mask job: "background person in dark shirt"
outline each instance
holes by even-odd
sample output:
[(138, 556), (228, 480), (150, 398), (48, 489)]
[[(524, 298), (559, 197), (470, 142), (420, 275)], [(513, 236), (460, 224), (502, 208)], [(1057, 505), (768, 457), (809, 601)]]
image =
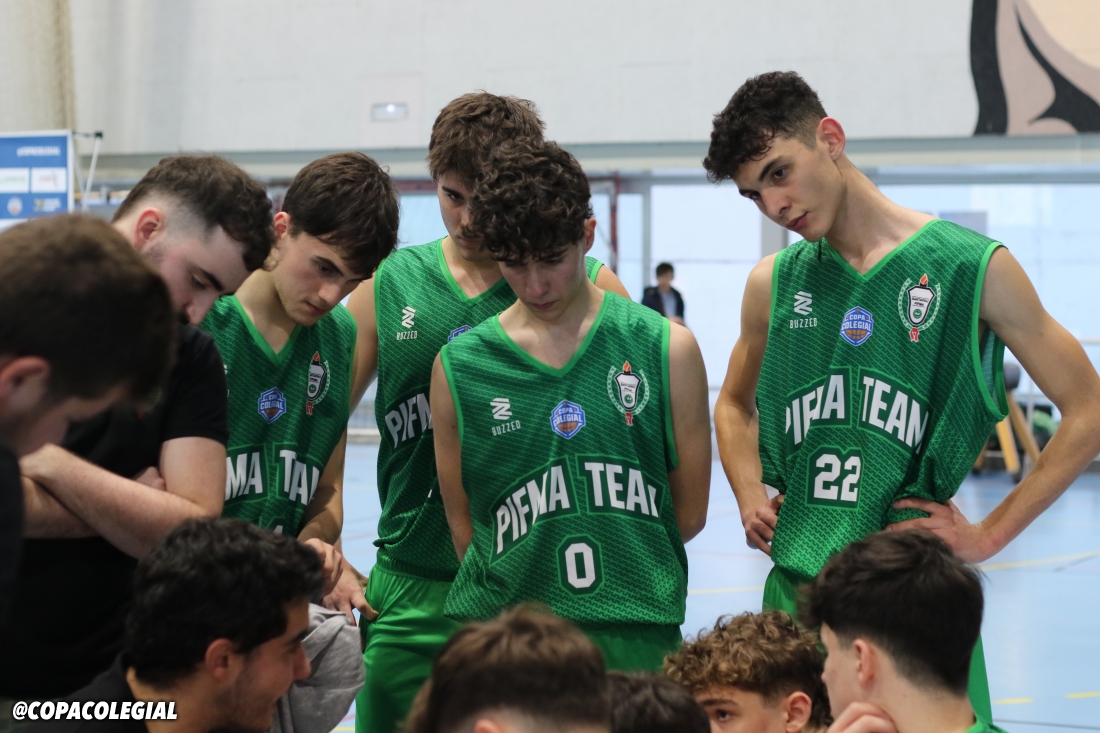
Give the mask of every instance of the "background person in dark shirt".
[[(175, 367), (152, 410), (118, 409), (72, 428), (61, 447), (49, 446), (23, 459), (27, 539), (9, 624), (0, 633), (0, 699), (44, 699), (60, 697), (84, 685), (109, 665), (120, 649), (132, 573), (137, 561), (182, 520), (220, 514), (225, 486), (226, 390), (224, 367), (211, 338), (189, 325), (179, 328)], [(251, 271), (263, 264), (273, 240), (271, 205), (262, 186), (230, 161), (210, 156), (165, 158), (140, 181), (116, 213), (113, 226), (158, 269), (167, 284), (175, 309), (193, 323), (201, 320), (218, 295), (234, 291)], [(6, 715), (0, 700), (0, 727)]]
[[(99, 220), (80, 216), (60, 216), (29, 221), (0, 233), (0, 385), (0, 623), (5, 619), (13, 594), (22, 543), (23, 491), (17, 458), (61, 439), (72, 421), (90, 418), (124, 397), (151, 401), (170, 364), (174, 320), (168, 292), (159, 276), (118, 233)], [(115, 322), (113, 329), (102, 327), (109, 319)]]
[(671, 286), (675, 274), (673, 264), (666, 262), (661, 262), (656, 269), (657, 286), (647, 287), (644, 292), (642, 303), (665, 316), (679, 325), (685, 325), (684, 318), (684, 303), (681, 293)]
[(27, 730), (55, 733), (100, 733), (182, 728), (197, 733), (220, 729), (259, 733), (271, 728), (277, 700), (287, 692), (293, 682), (309, 676), (310, 664), (301, 645), (309, 626), (308, 601), (322, 590), (322, 568), (318, 553), (288, 537), (280, 536), (239, 519), (186, 520), (138, 564), (135, 575), (132, 607), (127, 620), (124, 651), (110, 668), (64, 701), (82, 705), (85, 701), (117, 702), (116, 711), (132, 710), (134, 701), (143, 701), (142, 714), (158, 712), (156, 702), (173, 701), (176, 720), (143, 722), (132, 720), (55, 720), (33, 724)]

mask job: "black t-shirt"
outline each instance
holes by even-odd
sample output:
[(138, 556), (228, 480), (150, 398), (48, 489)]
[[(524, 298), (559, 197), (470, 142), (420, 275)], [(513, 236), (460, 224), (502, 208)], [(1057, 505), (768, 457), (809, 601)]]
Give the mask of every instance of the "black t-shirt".
[[(135, 699), (126, 678), (127, 666), (121, 654), (108, 669), (97, 676), (88, 684), (65, 698), (66, 702), (80, 705), (83, 714), (85, 702), (98, 702), (117, 703), (115, 709), (120, 718), (124, 703), (134, 703)], [(66, 717), (58, 720), (30, 722), (25, 729), (26, 733), (146, 733), (147, 727), (143, 721), (130, 719), (115, 719), (70, 720)], [(94, 707), (89, 707), (88, 711), (94, 716)]]
[(4, 622), (11, 606), (19, 565), (23, 527), (23, 496), (21, 478), (17, 456), (5, 440), (0, 437), (0, 625)]
[[(59, 698), (88, 684), (121, 650), (125, 619), (129, 604), (131, 580), (137, 561), (100, 537), (79, 539), (32, 539), (24, 542), (23, 558), (8, 624), (0, 632), (0, 697), (20, 699)], [(182, 326), (176, 364), (156, 406), (146, 413), (120, 407), (71, 428), (62, 446), (117, 475), (133, 477), (150, 466), (158, 466), (162, 443), (176, 438), (203, 437), (228, 442), (226, 370), (212, 338), (193, 326)]]

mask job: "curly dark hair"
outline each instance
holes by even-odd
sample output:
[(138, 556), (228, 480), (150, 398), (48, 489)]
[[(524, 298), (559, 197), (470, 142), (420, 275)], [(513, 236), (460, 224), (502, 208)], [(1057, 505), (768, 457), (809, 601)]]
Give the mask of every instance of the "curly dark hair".
[(900, 674), (921, 687), (944, 689), (956, 695), (966, 695), (972, 653), (979, 639), (984, 603), (979, 571), (956, 556), (945, 542), (926, 531), (878, 532), (835, 553), (809, 587), (799, 617), (811, 629), (826, 623), (842, 643), (848, 645), (861, 637), (881, 646), (892, 658)]
[(139, 563), (133, 579), (133, 602), (126, 622), (125, 650), (138, 678), (150, 684), (167, 686), (187, 676), (202, 661), (209, 645), (222, 637), (236, 643), (238, 652), (245, 653), (285, 633), (288, 621), (285, 604), (320, 596), (323, 579), (319, 554), (295, 540), (238, 519), (188, 519), (176, 527)]
[(510, 96), (499, 96), (483, 91), (479, 91), (458, 97), (443, 108), (434, 122), (429, 143), (428, 165), (432, 178), (438, 180), (443, 174), (452, 173), (471, 186), (477, 177), (484, 158), (505, 141), (524, 137), (541, 142), (545, 125), (540, 118), (535, 104), (528, 100)]
[(345, 152), (326, 156), (310, 163), (300, 170), (286, 192), (282, 208), (290, 217), (290, 234), (295, 236), (304, 232), (335, 248), (359, 276), (370, 277), (383, 259), (394, 251), (397, 243), (399, 211), (397, 190), (389, 176), (373, 159), (359, 152)]
[(113, 221), (119, 221), (149, 197), (162, 195), (176, 200), (208, 230), (220, 226), (229, 237), (242, 245), (244, 266), (250, 271), (258, 269), (263, 265), (275, 240), (272, 205), (263, 186), (235, 164), (219, 156), (200, 156), (186, 155), (164, 158), (150, 170), (129, 193), (114, 215)]
[(804, 692), (812, 701), (810, 724), (823, 728), (831, 723), (829, 699), (821, 676), (824, 665), (824, 658), (815, 635), (800, 628), (791, 616), (781, 611), (768, 611), (760, 614), (747, 613), (719, 618), (713, 629), (685, 642), (679, 651), (665, 658), (664, 672), (696, 694), (721, 686), (733, 687), (759, 694), (771, 704), (796, 691)]
[(517, 140), (503, 144), (495, 150), (481, 170), (470, 201), (470, 223), (464, 230), (463, 236), (482, 243), (496, 260), (515, 263), (554, 259), (583, 238), (585, 221), (593, 215), (589, 182), (580, 165), (573, 156), (552, 142)]
[(737, 90), (724, 109), (714, 117), (710, 146), (702, 163), (712, 184), (732, 178), (743, 164), (752, 160), (758, 160), (767, 153), (774, 137), (796, 138), (811, 148), (814, 144), (817, 124), (827, 115), (816, 92), (796, 73), (775, 71), (759, 75), (748, 80)]

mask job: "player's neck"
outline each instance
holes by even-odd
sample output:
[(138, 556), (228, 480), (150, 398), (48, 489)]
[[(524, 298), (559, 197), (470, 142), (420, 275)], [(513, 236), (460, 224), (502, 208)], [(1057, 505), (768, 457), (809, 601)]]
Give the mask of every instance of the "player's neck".
[(585, 277), (583, 282), (557, 315), (552, 318), (541, 317), (531, 308), (519, 300), (499, 315), (501, 326), (513, 341), (535, 359), (554, 368), (564, 367), (573, 357), (590, 330), (603, 303), (605, 294)]
[(467, 259), (461, 255), (449, 235), (443, 239), (442, 248), (446, 265), (455, 281), (467, 296), (471, 298), (481, 295), (499, 282), (502, 278), (499, 264), (486, 253), (484, 259), (472, 260)]
[(286, 343), (298, 324), (289, 316), (276, 289), (272, 273), (263, 269), (253, 272), (237, 290), (236, 296), (253, 325), (275, 353), (279, 352)]
[(938, 691), (928, 692), (898, 680), (895, 688), (888, 697), (888, 702), (878, 701), (879, 705), (889, 714), (894, 723), (898, 733), (964, 733), (975, 724), (975, 716), (967, 695), (958, 696)]
[(176, 720), (146, 720), (145, 725), (150, 733), (206, 733), (211, 730), (221, 727), (222, 721), (214, 719), (215, 708), (192, 678), (186, 678), (176, 684), (166, 687), (158, 687), (145, 683), (138, 679), (133, 667), (126, 670), (126, 679), (135, 701), (174, 701)]
[(891, 201), (860, 171), (845, 156), (839, 164), (844, 181), (845, 192), (831, 227), (825, 236), (830, 246), (858, 272), (865, 273), (890, 252), (908, 239), (922, 227), (935, 218), (927, 214), (907, 209)]

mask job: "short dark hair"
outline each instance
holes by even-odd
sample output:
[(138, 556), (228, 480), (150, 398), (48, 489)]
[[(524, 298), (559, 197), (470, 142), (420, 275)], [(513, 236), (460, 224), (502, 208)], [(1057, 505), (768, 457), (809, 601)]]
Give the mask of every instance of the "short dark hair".
[(816, 92), (796, 73), (775, 71), (766, 73), (749, 79), (737, 90), (724, 109), (714, 117), (710, 145), (703, 163), (711, 182), (716, 183), (732, 178), (743, 164), (751, 160), (758, 160), (768, 152), (774, 137), (796, 138), (811, 148), (814, 144), (817, 124), (827, 115)]
[(294, 236), (304, 232), (335, 248), (354, 270), (356, 274), (368, 277), (373, 274), (381, 261), (395, 250), (398, 236), (399, 212), (397, 190), (389, 176), (373, 159), (359, 152), (345, 152), (325, 156), (308, 164), (297, 173), (285, 195), (282, 208), (290, 217), (290, 234)]
[(176, 527), (139, 563), (133, 579), (133, 601), (126, 623), (125, 652), (138, 677), (151, 685), (169, 685), (190, 674), (202, 661), (211, 642), (224, 638), (236, 643), (237, 652), (246, 653), (287, 631), (286, 603), (320, 596), (323, 581), (319, 554), (294, 539), (234, 518), (188, 519)]
[(656, 267), (656, 275), (659, 276), (663, 275), (667, 273), (674, 273), (674, 268), (672, 264), (667, 262), (661, 262)]
[(428, 147), (428, 159), (429, 171), (435, 180), (448, 173), (454, 174), (468, 185), (472, 185), (478, 176), (484, 159), (496, 148), (505, 141), (523, 138), (542, 141), (545, 124), (539, 117), (536, 105), (531, 101), (511, 96), (498, 96), (482, 90), (461, 96), (453, 100), (442, 109), (433, 124)]
[(612, 707), (611, 733), (710, 733), (710, 724), (706, 712), (683, 685), (663, 675), (640, 672), (633, 673), (611, 672), (608, 676)]
[(474, 716), (494, 710), (504, 710), (549, 723), (564, 723), (606, 725), (610, 719), (610, 705), (603, 657), (598, 648), (578, 629), (547, 611), (527, 606), (505, 611), (493, 620), (466, 625), (454, 634), (436, 656), (431, 675), (420, 691), (404, 728), (410, 733), (448, 733), (469, 722)]
[(767, 611), (759, 614), (749, 613), (720, 617), (712, 629), (684, 642), (680, 650), (665, 659), (664, 672), (697, 695), (713, 688), (728, 686), (759, 694), (771, 705), (797, 691), (805, 693), (812, 701), (810, 723), (825, 728), (830, 722), (828, 697), (822, 677), (824, 658), (815, 635), (800, 628), (788, 613), (780, 611)]
[(119, 221), (148, 198), (160, 195), (177, 200), (183, 208), (197, 218), (206, 231), (221, 227), (228, 236), (243, 246), (243, 262), (249, 271), (259, 269), (266, 259), (274, 242), (272, 205), (264, 187), (235, 164), (221, 157), (184, 155), (164, 158), (137, 183), (116, 211), (112, 220)]
[(589, 182), (581, 166), (572, 155), (552, 142), (517, 140), (500, 145), (485, 164), (476, 182), (470, 202), (470, 225), (465, 229), (470, 239), (480, 241), (495, 259), (507, 262), (553, 259), (583, 238), (585, 221), (592, 216)]
[(847, 645), (862, 637), (884, 649), (893, 659), (899, 672), (915, 685), (945, 689), (958, 696), (966, 693), (972, 652), (979, 638), (983, 611), (983, 595), (979, 573), (974, 567), (959, 559), (943, 541), (926, 531), (880, 532), (852, 544), (832, 557), (809, 587), (801, 617), (805, 624), (813, 629), (826, 623), (842, 643)]
[(27, 221), (0, 232), (0, 356), (38, 356), (50, 363), (49, 388), (52, 398), (99, 398), (115, 386), (124, 386), (134, 401), (152, 400), (164, 379), (174, 356), (175, 317), (168, 289), (157, 271), (108, 223), (90, 216), (60, 215)]

